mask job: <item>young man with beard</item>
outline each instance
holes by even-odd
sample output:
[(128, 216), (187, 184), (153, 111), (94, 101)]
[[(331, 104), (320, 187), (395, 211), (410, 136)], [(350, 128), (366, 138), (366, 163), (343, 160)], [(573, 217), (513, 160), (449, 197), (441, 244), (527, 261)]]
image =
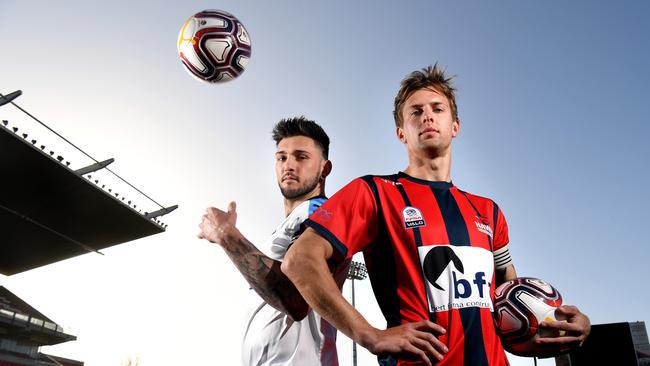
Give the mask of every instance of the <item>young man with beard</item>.
[[(251, 286), (255, 304), (251, 311), (242, 346), (242, 361), (244, 365), (266, 366), (313, 365), (333, 366), (338, 365), (336, 346), (336, 330), (308, 307), (294, 286), (280, 270), (280, 265), (288, 248), (304, 229), (303, 221), (325, 201), (325, 180), (333, 167), (328, 158), (329, 138), (320, 126), (313, 121), (299, 117), (281, 120), (274, 128), (272, 134), (277, 147), (275, 168), (277, 181), (284, 199), (285, 219), (266, 242), (257, 247), (245, 238), (236, 227), (236, 207), (234, 202), (229, 203), (227, 213), (213, 207), (208, 208), (200, 225), (201, 231), (199, 237), (221, 245), (235, 265)], [(347, 273), (347, 262), (334, 273), (335, 286), (340, 289)]]
[[(517, 277), (508, 249), (508, 231), (505, 217), (493, 200), (463, 192), (450, 182), (452, 140), (459, 134), (460, 128), (453, 86), (443, 70), (434, 66), (414, 72), (404, 79), (395, 100), (394, 113), (397, 138), (407, 149), (408, 165), (403, 172), (386, 176), (369, 175), (356, 179), (340, 190), (306, 221), (308, 228), (289, 250), (281, 268), (294, 283), (310, 306), (338, 329), (379, 357), (380, 365), (456, 365), (503, 366), (509, 364), (495, 328), (492, 315), (494, 289), (501, 283)], [(373, 328), (337, 291), (328, 266), (347, 259), (363, 250), (375, 296), (388, 323), (388, 330)], [(537, 343), (539, 354), (547, 355), (568, 350), (581, 344), (591, 329), (589, 319), (574, 306), (562, 306), (558, 311), (568, 318), (567, 322), (544, 321), (540, 326), (566, 331), (566, 337), (540, 338)]]

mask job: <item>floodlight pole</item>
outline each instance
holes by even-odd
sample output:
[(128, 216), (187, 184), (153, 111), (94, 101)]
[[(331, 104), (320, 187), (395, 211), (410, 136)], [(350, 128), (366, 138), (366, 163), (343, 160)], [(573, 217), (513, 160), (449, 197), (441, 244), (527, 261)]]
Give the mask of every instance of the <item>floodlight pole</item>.
[[(353, 355), (353, 366), (357, 366), (357, 346), (356, 342), (353, 341), (353, 347), (352, 351)], [(354, 308), (355, 306), (355, 289), (354, 285), (355, 279), (353, 278), (351, 279), (352, 299), (352, 304)]]
[[(351, 280), (352, 300), (352, 306), (355, 307), (355, 289), (354, 284), (355, 280), (364, 280), (367, 276), (367, 268), (363, 263), (352, 261), (347, 274), (347, 278)], [(353, 341), (353, 366), (357, 366), (357, 348), (356, 342)]]

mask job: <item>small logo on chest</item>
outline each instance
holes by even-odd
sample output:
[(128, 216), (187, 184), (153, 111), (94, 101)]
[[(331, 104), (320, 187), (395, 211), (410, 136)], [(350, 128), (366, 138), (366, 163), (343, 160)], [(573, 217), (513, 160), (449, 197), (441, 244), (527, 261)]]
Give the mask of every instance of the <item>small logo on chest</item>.
[(493, 233), (492, 229), (487, 223), (475, 221), (475, 223), (477, 230), (488, 235), (491, 239), (493, 237)]
[(409, 229), (426, 226), (423, 216), (421, 212), (418, 208), (408, 206), (403, 209), (402, 214), (404, 222), (406, 228)]

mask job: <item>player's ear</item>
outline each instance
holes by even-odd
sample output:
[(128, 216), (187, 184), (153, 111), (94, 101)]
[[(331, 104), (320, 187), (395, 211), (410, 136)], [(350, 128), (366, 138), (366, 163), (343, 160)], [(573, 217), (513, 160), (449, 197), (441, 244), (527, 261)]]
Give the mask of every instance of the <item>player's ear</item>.
[(408, 143), (407, 142), (403, 129), (401, 127), (397, 127), (396, 130), (396, 135), (400, 142), (404, 144)]
[(459, 134), (460, 128), (460, 122), (461, 122), (459, 118), (458, 118), (453, 122), (452, 123), (452, 137), (454, 137), (454, 138)]
[(321, 179), (325, 179), (331, 172), (332, 168), (332, 164), (330, 160), (326, 160), (322, 169), (321, 175)]

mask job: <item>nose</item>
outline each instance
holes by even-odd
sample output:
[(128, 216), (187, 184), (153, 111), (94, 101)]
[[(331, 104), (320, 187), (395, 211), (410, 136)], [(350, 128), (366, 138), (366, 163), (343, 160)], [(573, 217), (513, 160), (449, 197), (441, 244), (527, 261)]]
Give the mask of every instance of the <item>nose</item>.
[(424, 123), (429, 122), (433, 122), (434, 118), (433, 115), (434, 117), (433, 109), (429, 106), (425, 106), (423, 109), (422, 118), (422, 122)]
[(282, 168), (283, 172), (288, 172), (295, 171), (295, 165), (296, 161), (292, 156), (288, 156), (284, 162), (282, 164)]

